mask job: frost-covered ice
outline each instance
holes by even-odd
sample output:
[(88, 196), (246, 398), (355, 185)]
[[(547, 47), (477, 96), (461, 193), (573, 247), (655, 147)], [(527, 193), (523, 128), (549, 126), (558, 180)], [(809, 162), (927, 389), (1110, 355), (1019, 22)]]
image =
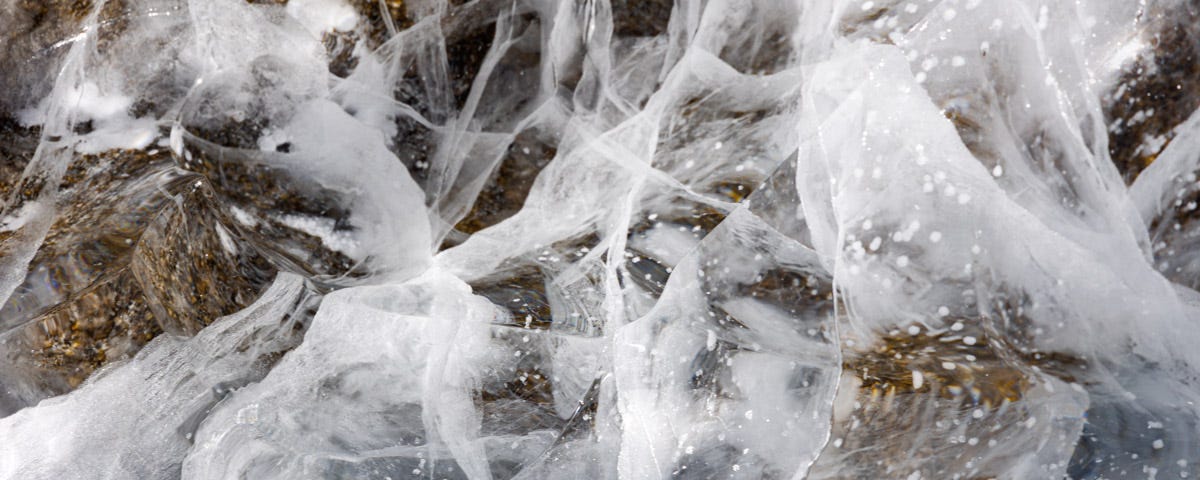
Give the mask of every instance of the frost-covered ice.
[(1195, 478), (1200, 458), (1200, 72), (1200, 7), (1186, 0), (673, 0), (121, 0), (0, 2), (0, 336), (0, 478), (758, 479), (763, 478), (1031, 479)]

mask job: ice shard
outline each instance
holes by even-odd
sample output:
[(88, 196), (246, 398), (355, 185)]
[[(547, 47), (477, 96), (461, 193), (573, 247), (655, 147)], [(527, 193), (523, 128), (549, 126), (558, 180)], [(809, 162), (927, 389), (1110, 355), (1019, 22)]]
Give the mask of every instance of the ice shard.
[(0, 0), (0, 480), (69, 478), (214, 480), (230, 478), (513, 479), (1058, 479), (1193, 478), (1200, 458), (1200, 123), (1200, 6), (1189, 0), (215, 0)]

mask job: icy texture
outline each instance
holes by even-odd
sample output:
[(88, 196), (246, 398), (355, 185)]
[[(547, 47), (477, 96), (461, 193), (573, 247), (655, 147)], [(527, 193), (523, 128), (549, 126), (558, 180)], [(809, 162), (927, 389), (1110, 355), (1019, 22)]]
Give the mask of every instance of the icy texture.
[(1200, 460), (1200, 167), (1200, 8), (1184, 0), (579, 0), (147, 0), (0, 2), (0, 331), (0, 478), (758, 479), (827, 478), (1193, 478)]
[(5, 438), (22, 438), (24, 442), (6, 442), (0, 449), (0, 474), (7, 478), (158, 478), (177, 476), (183, 455), (191, 448), (195, 430), (212, 408), (238, 387), (259, 380), (277, 357), (299, 339), (290, 331), (303, 307), (301, 279), (283, 274), (256, 304), (235, 315), (221, 319), (191, 339), (163, 336), (150, 343), (135, 360), (99, 374), (94, 380), (69, 395), (46, 401), (5, 418), (2, 428)]

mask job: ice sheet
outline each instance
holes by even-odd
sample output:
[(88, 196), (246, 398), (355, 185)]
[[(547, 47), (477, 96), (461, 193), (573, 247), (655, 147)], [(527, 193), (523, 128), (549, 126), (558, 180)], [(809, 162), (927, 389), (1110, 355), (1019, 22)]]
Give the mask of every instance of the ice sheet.
[(1200, 10), (1186, 1), (916, 0), (412, 0), (136, 0), (19, 2), (0, 0), (0, 88), (0, 478), (439, 478), (500, 479), (811, 478), (1191, 478), (1200, 459), (1200, 362), (1195, 325), (1200, 316), (1200, 81)]

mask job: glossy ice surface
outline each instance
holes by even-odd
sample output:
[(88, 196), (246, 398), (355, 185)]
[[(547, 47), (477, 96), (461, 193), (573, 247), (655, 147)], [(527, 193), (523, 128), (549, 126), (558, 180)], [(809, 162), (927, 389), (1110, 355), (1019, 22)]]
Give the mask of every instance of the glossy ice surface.
[(1195, 478), (1200, 452), (1200, 3), (1185, 0), (0, 0), (0, 479), (299, 479), (303, 478), (450, 479), (1037, 479)]

